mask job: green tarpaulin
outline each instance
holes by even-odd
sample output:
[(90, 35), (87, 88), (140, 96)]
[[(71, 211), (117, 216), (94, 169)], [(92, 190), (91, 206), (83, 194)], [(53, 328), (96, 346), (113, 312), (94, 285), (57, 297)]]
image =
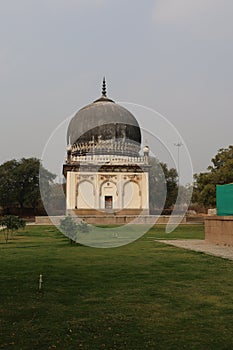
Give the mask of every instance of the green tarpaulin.
[(233, 215), (233, 183), (225, 185), (217, 185), (216, 188), (216, 197), (217, 211), (217, 215), (224, 216)]

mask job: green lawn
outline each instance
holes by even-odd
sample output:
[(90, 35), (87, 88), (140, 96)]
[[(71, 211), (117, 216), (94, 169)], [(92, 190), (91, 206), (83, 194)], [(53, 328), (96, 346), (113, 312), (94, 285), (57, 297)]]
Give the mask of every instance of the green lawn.
[[(0, 297), (0, 349), (24, 350), (49, 349), (69, 350), (84, 349), (133, 349), (173, 350), (180, 349), (215, 350), (233, 349), (233, 262), (227, 260), (169, 246), (156, 242), (156, 238), (203, 238), (203, 226), (193, 225), (182, 225), (174, 232), (166, 235), (163, 225), (152, 229), (145, 236), (131, 244), (117, 248), (103, 249), (69, 245), (67, 240), (53, 227), (27, 226), (25, 231), (18, 233), (13, 241), (5, 244), (0, 232), (0, 278), (1, 282)], [(42, 272), (44, 281), (42, 293), (38, 291), (38, 279)]]

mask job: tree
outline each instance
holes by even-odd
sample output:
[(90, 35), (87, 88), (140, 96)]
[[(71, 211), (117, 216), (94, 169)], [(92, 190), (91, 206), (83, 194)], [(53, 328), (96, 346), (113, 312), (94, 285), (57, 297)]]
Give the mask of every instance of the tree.
[[(48, 210), (49, 215), (64, 215), (66, 211), (66, 205), (65, 188), (65, 184), (53, 183), (50, 187), (50, 195), (48, 199), (46, 197), (46, 207)], [(46, 196), (47, 192), (47, 190), (45, 193)]]
[(77, 239), (78, 227), (78, 225), (74, 222), (72, 217), (70, 216), (72, 215), (69, 215), (64, 218), (65, 219), (60, 220), (60, 229), (63, 233), (65, 236), (69, 238), (71, 244), (75, 243)]
[(26, 224), (25, 220), (22, 219), (17, 216), (11, 215), (6, 215), (8, 216), (4, 216), (0, 221), (0, 225), (4, 227), (3, 230), (6, 243), (8, 242), (9, 238), (9, 234), (10, 232), (13, 239), (13, 235), (14, 231), (16, 231), (20, 228), (24, 228)]
[(35, 158), (23, 158), (19, 161), (15, 160), (16, 159), (3, 163), (0, 167), (0, 176), (1, 180), (0, 185), (0, 205), (5, 209), (12, 207), (14, 205), (19, 205), (22, 210), (25, 206), (29, 206), (35, 210), (38, 206), (41, 201), (40, 190), (40, 174), (42, 180), (47, 186), (46, 188), (49, 196), (49, 184), (54, 180), (56, 176), (41, 166), (39, 159)]
[(88, 233), (89, 231), (89, 227), (87, 223), (83, 220), (78, 224), (74, 221), (71, 215), (69, 215), (64, 218), (65, 219), (60, 220), (60, 229), (65, 236), (69, 238), (71, 244), (77, 243), (76, 244), (78, 245), (82, 245), (78, 243), (77, 242), (79, 232), (80, 233)]
[(89, 227), (86, 221), (82, 220), (81, 221), (78, 225), (78, 230), (83, 233), (88, 233), (89, 231)]
[(207, 168), (208, 172), (197, 174), (194, 175), (194, 188), (192, 202), (196, 202), (207, 207), (216, 207), (216, 184), (227, 184), (233, 182), (233, 146), (229, 146), (228, 148), (224, 148), (220, 149), (216, 155), (211, 160), (212, 164)]
[(167, 164), (163, 163), (160, 163), (164, 172), (165, 178), (166, 179), (167, 193), (165, 205), (165, 208), (170, 208), (175, 204), (178, 193), (178, 187), (177, 183), (178, 179), (178, 175), (176, 169), (173, 168), (169, 169), (168, 168)]
[(15, 169), (17, 166), (17, 161), (13, 159), (13, 160), (5, 162), (4, 164), (0, 166), (0, 180), (1, 178), (0, 185), (0, 204), (3, 208), (8, 214), (9, 209), (16, 200), (15, 193), (15, 182), (13, 176), (9, 176), (9, 175), (14, 173)]
[(149, 164), (151, 167), (149, 173), (149, 194), (150, 210), (154, 212), (158, 210), (160, 211), (164, 208), (171, 208), (176, 201), (177, 196), (178, 192), (178, 184), (177, 186), (178, 175), (176, 169), (172, 168), (169, 170), (167, 164), (160, 162), (154, 157), (149, 157)]

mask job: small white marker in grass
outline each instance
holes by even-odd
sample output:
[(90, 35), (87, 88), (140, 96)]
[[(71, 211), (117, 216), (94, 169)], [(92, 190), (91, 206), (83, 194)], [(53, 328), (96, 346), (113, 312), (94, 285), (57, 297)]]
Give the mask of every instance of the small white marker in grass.
[(39, 290), (42, 290), (42, 282), (43, 284), (42, 274), (40, 274), (39, 279)]

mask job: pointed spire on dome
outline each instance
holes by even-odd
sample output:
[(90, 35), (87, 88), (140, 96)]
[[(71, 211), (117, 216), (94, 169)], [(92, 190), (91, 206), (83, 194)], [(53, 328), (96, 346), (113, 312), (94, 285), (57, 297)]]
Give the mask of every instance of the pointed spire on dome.
[(94, 103), (99, 102), (109, 102), (116, 103), (113, 100), (107, 97), (106, 86), (106, 81), (105, 77), (103, 77), (102, 86), (102, 93), (101, 97), (94, 101)]
[(103, 97), (107, 97), (106, 90), (106, 82), (105, 77), (103, 77), (102, 90), (102, 95)]

